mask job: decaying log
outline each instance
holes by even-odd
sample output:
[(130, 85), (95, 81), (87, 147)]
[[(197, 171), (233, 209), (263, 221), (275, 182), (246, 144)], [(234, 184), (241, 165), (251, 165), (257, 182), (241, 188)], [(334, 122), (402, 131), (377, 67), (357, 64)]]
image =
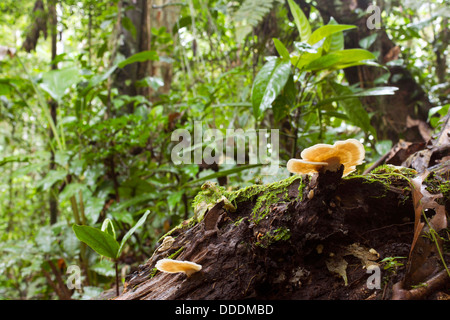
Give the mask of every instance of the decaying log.
[[(258, 195), (238, 203), (234, 212), (224, 208), (224, 201), (219, 201), (208, 211), (200, 222), (187, 224), (169, 234), (175, 239), (170, 247), (164, 250), (156, 250), (154, 254), (139, 270), (127, 278), (124, 291), (117, 299), (279, 299), (365, 299), (373, 296), (374, 291), (367, 288), (367, 261), (349, 247), (357, 248), (361, 252), (376, 252), (376, 257), (372, 256), (373, 264), (379, 264), (384, 257), (407, 257), (413, 235), (414, 213), (408, 180), (400, 177), (410, 175), (415, 171), (393, 172), (380, 170), (367, 176), (352, 176), (341, 179), (341, 172), (327, 172), (312, 177), (294, 178), (283, 192), (278, 193), (279, 201), (271, 204), (268, 212), (260, 221), (254, 210)], [(183, 274), (171, 274), (158, 272), (155, 268), (157, 260), (168, 257), (195, 262), (202, 265), (203, 269), (189, 277)], [(329, 266), (331, 260), (337, 263), (345, 261), (344, 276)]]
[[(400, 292), (404, 296), (425, 298), (430, 292), (422, 289), (411, 291), (398, 287), (404, 280), (414, 234), (415, 218), (411, 180), (420, 175), (417, 169), (384, 164), (362, 175), (342, 176), (342, 168), (336, 172), (324, 172), (311, 176), (293, 176), (285, 180), (265, 186), (252, 186), (232, 192), (208, 183), (198, 197), (209, 195), (197, 203), (204, 215), (186, 221), (168, 234), (145, 264), (127, 277), (123, 291), (116, 299), (123, 300), (177, 300), (188, 299), (203, 300), (224, 299), (228, 300), (247, 299), (383, 299), (398, 298)], [(439, 200), (448, 215), (450, 204), (450, 187), (449, 176), (450, 168), (448, 140), (438, 137), (439, 144), (423, 146), (431, 154), (427, 159), (430, 173), (424, 182), (429, 193), (440, 193)], [(203, 266), (202, 270), (191, 275), (162, 273), (155, 268), (156, 262), (164, 258), (192, 261)], [(427, 280), (434, 288), (449, 289), (449, 283), (443, 275), (442, 267)], [(368, 268), (374, 266), (380, 268), (382, 284), (374, 287), (368, 285), (370, 273)], [(398, 259), (395, 269), (385, 263), (386, 259)], [(444, 258), (450, 266), (449, 254), (444, 252)]]

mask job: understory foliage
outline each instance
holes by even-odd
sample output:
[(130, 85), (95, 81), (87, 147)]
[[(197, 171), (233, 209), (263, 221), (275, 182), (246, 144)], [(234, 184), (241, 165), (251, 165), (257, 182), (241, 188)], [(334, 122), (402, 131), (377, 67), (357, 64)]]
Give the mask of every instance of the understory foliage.
[[(147, 35), (131, 13), (141, 1), (107, 1), (5, 0), (0, 3), (0, 254), (0, 299), (88, 299), (115, 285), (115, 275), (120, 281), (140, 263), (150, 257), (159, 238), (181, 222), (194, 216), (193, 201), (205, 181), (219, 182), (229, 192), (256, 184), (273, 183), (289, 177), (285, 163), (309, 145), (353, 138), (359, 139), (366, 146), (366, 163), (358, 169), (362, 171), (390, 149), (392, 141), (379, 139), (361, 97), (393, 95), (398, 88), (387, 84), (389, 73), (387, 65), (372, 48), (377, 37), (362, 38), (360, 48), (345, 48), (347, 32), (359, 26), (323, 19), (316, 1), (253, 1), (189, 0), (166, 4), (154, 10), (175, 9), (167, 18), (171, 26), (155, 23)], [(400, 57), (387, 63), (408, 68), (434, 105), (429, 114), (430, 125), (439, 130), (439, 120), (449, 111), (448, 88), (433, 61), (446, 58), (448, 39), (440, 34), (448, 28), (448, 13), (443, 2), (438, 0), (406, 8), (396, 4), (383, 9), (384, 28), (401, 49)], [(280, 169), (276, 175), (262, 175), (263, 166), (233, 163), (215, 165), (201, 164), (175, 165), (172, 160), (173, 132), (177, 129), (193, 130), (196, 122), (204, 129), (244, 129), (280, 129)], [(381, 75), (371, 89), (348, 83), (343, 69), (367, 64), (380, 70)], [(109, 255), (75, 232), (73, 225), (88, 227), (114, 236), (111, 244), (118, 247)], [(68, 290), (64, 285), (68, 280), (67, 268), (73, 265), (80, 267), (82, 289)], [(144, 45), (132, 46), (144, 38), (148, 40)]]

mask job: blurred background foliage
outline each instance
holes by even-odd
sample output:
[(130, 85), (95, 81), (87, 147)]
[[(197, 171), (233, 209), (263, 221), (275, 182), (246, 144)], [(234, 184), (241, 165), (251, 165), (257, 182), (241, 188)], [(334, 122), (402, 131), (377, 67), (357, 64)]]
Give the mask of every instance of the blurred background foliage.
[[(113, 262), (101, 258), (77, 239), (71, 227), (74, 223), (97, 227), (110, 218), (120, 239), (150, 209), (147, 221), (129, 240), (119, 259), (122, 279), (151, 255), (159, 238), (170, 229), (193, 215), (192, 201), (206, 178), (230, 189), (282, 179), (289, 175), (283, 166), (290, 157), (298, 157), (302, 149), (316, 143), (330, 143), (348, 138), (357, 138), (367, 147), (366, 163), (359, 170), (369, 166), (400, 140), (412, 141), (425, 140), (423, 124), (430, 134), (439, 129), (439, 120), (448, 113), (450, 88), (448, 78), (449, 9), (444, 0), (416, 1), (376, 1), (382, 18), (379, 28), (369, 29), (366, 24), (374, 12), (366, 11), (371, 2), (362, 1), (204, 0), (159, 1), (141, 0), (94, 1), (90, 0), (2, 0), (0, 4), (0, 281), (0, 299), (88, 299), (113, 286)], [(263, 176), (260, 168), (234, 164), (202, 164), (174, 165), (171, 159), (172, 132), (177, 129), (193, 130), (195, 121), (201, 121), (203, 129), (280, 129), (280, 167), (277, 176)], [(323, 26), (344, 25), (349, 27), (309, 42), (303, 19), (294, 8), (302, 11), (312, 33)], [(70, 264), (82, 267), (83, 290), (68, 290), (66, 269)], [(345, 49), (354, 49), (350, 60), (330, 61)]]

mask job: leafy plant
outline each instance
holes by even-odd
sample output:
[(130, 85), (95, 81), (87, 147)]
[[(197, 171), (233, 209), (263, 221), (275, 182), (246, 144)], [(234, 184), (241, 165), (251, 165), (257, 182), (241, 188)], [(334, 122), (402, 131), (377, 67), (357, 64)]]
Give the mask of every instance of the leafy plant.
[(117, 267), (119, 258), (126, 242), (132, 235), (145, 221), (150, 212), (151, 211), (146, 211), (136, 224), (124, 235), (120, 243), (116, 239), (116, 234), (113, 223), (110, 219), (105, 219), (100, 230), (96, 228), (84, 225), (73, 225), (73, 230), (79, 240), (85, 243), (100, 255), (111, 259), (115, 262), (116, 282), (116, 292), (119, 296), (119, 284)]
[[(301, 42), (294, 42), (295, 49), (290, 53), (287, 47), (279, 40), (274, 37), (273, 42), (280, 57), (268, 57), (265, 64), (258, 73), (252, 86), (252, 97), (253, 115), (257, 121), (262, 121), (267, 110), (272, 108), (276, 119), (289, 118), (293, 129), (294, 145), (291, 153), (291, 157), (295, 156), (301, 117), (305, 120), (305, 130), (314, 122), (318, 120), (320, 124), (319, 129), (322, 134), (324, 118), (340, 118), (375, 136), (376, 132), (370, 123), (369, 115), (362, 106), (358, 97), (372, 95), (392, 95), (397, 88), (393, 87), (371, 88), (362, 90), (342, 85), (327, 78), (334, 71), (358, 65), (367, 65), (380, 66), (374, 61), (375, 57), (371, 52), (364, 49), (344, 49), (343, 31), (355, 28), (355, 26), (337, 24), (333, 19), (326, 25), (320, 27), (313, 31), (309, 22), (302, 10), (293, 0), (287, 0), (294, 18), (294, 22), (300, 37)], [(333, 87), (333, 92), (325, 92), (325, 87)], [(337, 102), (342, 112), (335, 108)]]

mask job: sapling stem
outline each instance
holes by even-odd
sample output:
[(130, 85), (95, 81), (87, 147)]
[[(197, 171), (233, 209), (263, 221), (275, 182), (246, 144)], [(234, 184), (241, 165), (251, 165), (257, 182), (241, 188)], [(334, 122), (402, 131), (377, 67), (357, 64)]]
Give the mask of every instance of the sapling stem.
[(116, 285), (116, 296), (119, 296), (119, 285), (118, 268), (118, 262), (119, 261), (115, 260), (115, 269)]

